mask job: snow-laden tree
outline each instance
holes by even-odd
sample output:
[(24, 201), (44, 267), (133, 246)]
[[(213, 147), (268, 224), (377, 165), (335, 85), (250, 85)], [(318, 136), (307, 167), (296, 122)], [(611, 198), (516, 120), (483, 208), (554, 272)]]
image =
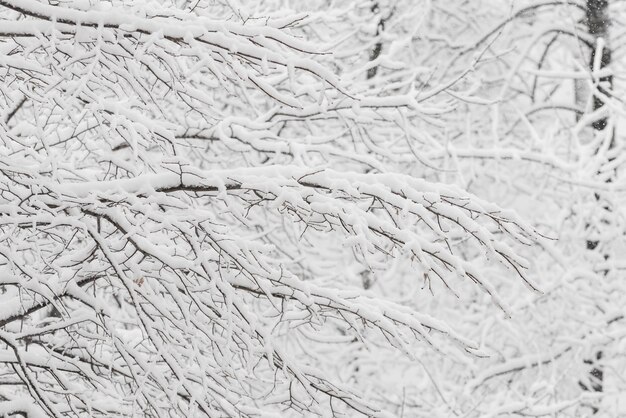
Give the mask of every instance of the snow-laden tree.
[[(501, 289), (537, 288), (527, 273), (529, 263), (517, 253), (541, 238), (515, 214), (468, 192), (424, 168), (446, 145), (440, 140), (451, 134), (449, 123), (476, 91), (467, 77), (486, 51), (483, 47), (471, 60), (450, 64), (451, 77), (427, 60), (415, 67), (415, 55), (400, 57), (414, 45), (427, 45), (435, 55), (446, 34), (421, 37), (413, 20), (421, 14), (414, 2), (336, 5), (321, 2), (309, 12), (286, 9), (279, 3), (237, 5), (235, 1), (157, 2), (0, 0), (0, 414), (31, 416), (267, 416), (304, 415), (429, 416), (452, 409), (443, 392), (463, 387), (458, 371), (493, 353), (477, 333), (485, 309), (504, 317), (510, 310), (499, 294)], [(443, 23), (440, 11), (426, 1), (424, 27)], [(443, 387), (424, 360), (449, 376)], [(384, 30), (396, 31), (391, 47)]]
[[(486, 304), (472, 304), (475, 314), (464, 318), (465, 327), (473, 338), (483, 341), (490, 357), (475, 361), (465, 371), (457, 367), (439, 376), (442, 399), (447, 399), (451, 410), (462, 416), (591, 416), (623, 416), (626, 366), (623, 356), (626, 339), (623, 302), (626, 291), (623, 260), (625, 228), (623, 206), (624, 118), (623, 51), (624, 3), (593, 0), (587, 1), (451, 2), (433, 3), (411, 45), (396, 58), (432, 67), (437, 62), (440, 69), (423, 78), (426, 92), (431, 84), (449, 86), (445, 93), (458, 99), (455, 110), (440, 116), (446, 127), (420, 154), (424, 165), (412, 169), (421, 176), (456, 184), (488, 200), (514, 208), (554, 241), (537, 252), (537, 246), (519, 250), (531, 260), (544, 294), (519, 293), (513, 285), (497, 289), (511, 308), (511, 319), (501, 320)], [(401, 11), (385, 23), (381, 60), (387, 60), (402, 38), (392, 31), (405, 13)], [(391, 76), (391, 70), (380, 68), (376, 77)]]

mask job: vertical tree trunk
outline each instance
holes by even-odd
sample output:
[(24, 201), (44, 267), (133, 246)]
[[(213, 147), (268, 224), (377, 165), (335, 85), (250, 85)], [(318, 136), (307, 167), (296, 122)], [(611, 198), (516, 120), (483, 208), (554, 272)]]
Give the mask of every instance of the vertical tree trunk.
[[(597, 70), (608, 66), (611, 62), (611, 49), (608, 43), (608, 38), (610, 21), (608, 8), (610, 0), (586, 0), (586, 17), (585, 21), (589, 33), (594, 39), (594, 44), (590, 54), (589, 67), (591, 71)], [(585, 363), (591, 365), (590, 376), (590, 386), (580, 383), (584, 390), (602, 392), (604, 384), (604, 372), (601, 363), (603, 351), (598, 351), (592, 359), (585, 360)], [(602, 96), (608, 96), (613, 81), (612, 76), (600, 77), (597, 89), (593, 91), (593, 112), (606, 105)], [(594, 121), (592, 125), (595, 132), (604, 131), (608, 124), (607, 116)], [(594, 251), (600, 242), (595, 240), (587, 240), (587, 250)], [(597, 61), (597, 53), (601, 53), (598, 69)], [(600, 201), (600, 195), (596, 193), (596, 200)], [(594, 407), (593, 414), (597, 413), (598, 409)], [(613, 137), (609, 146), (613, 147)], [(608, 206), (601, 209), (609, 211)], [(607, 182), (612, 181), (608, 178)]]
[[(391, 15), (384, 17), (381, 15), (381, 11), (378, 2), (374, 2), (370, 10), (379, 18), (376, 30), (376, 36), (379, 36), (384, 30), (386, 21)], [(382, 51), (382, 41), (378, 40), (374, 47), (370, 52), (370, 61), (377, 59), (380, 55)], [(366, 78), (369, 79), (373, 78), (376, 74), (378, 70), (378, 65), (367, 70)]]
[[(598, 42), (601, 38), (604, 42), (604, 46), (601, 50), (600, 69), (609, 65), (611, 61), (611, 49), (608, 44), (608, 36), (610, 21), (608, 8), (609, 4), (609, 0), (587, 0), (586, 5), (586, 22), (589, 34), (593, 36), (595, 46), (592, 50), (590, 56), (589, 67), (592, 71), (595, 70), (596, 55), (598, 51)], [(600, 77), (598, 91), (603, 94), (607, 95), (606, 86), (611, 86), (612, 82), (612, 76)], [(607, 118), (602, 118), (593, 122), (593, 129), (600, 131), (604, 130), (607, 125)], [(593, 94), (593, 110), (595, 111), (603, 106), (604, 102), (601, 96)]]

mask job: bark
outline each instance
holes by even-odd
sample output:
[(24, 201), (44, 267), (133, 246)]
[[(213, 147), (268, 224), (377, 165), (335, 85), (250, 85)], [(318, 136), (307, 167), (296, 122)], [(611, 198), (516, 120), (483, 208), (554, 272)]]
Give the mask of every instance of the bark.
[[(609, 4), (609, 0), (587, 0), (586, 7), (586, 23), (589, 33), (595, 38), (595, 48), (592, 48), (590, 56), (589, 67), (592, 71), (595, 69), (596, 54), (598, 53), (598, 40), (603, 38), (605, 45), (601, 50), (600, 69), (608, 66), (611, 62), (611, 49), (608, 44), (608, 38), (610, 21), (608, 8)], [(612, 76), (601, 77), (599, 81), (598, 91), (603, 94), (608, 96), (607, 86), (609, 90), (612, 83)], [(593, 126), (594, 130), (604, 130), (607, 125), (607, 117), (594, 121)], [(594, 93), (593, 100), (593, 109), (594, 111), (600, 108), (605, 104), (602, 98), (598, 95)]]
[[(598, 70), (611, 64), (611, 49), (608, 40), (610, 22), (609, 15), (609, 0), (587, 0), (585, 21), (589, 34), (593, 36), (595, 42), (589, 57), (589, 67), (591, 71)], [(590, 385), (585, 385), (581, 381), (580, 385), (584, 390), (596, 392), (604, 392), (604, 370), (601, 364), (603, 353), (600, 349), (595, 353), (595, 358), (585, 360), (585, 363), (591, 366), (589, 377)], [(606, 104), (602, 96), (609, 96), (613, 80), (611, 75), (599, 79), (597, 90), (593, 92), (593, 103), (592, 108), (594, 112)], [(604, 131), (608, 123), (607, 116), (593, 121), (592, 126), (595, 131)], [(587, 240), (587, 250), (593, 251), (598, 247), (599, 241), (595, 240)], [(596, 54), (601, 53), (598, 69)], [(596, 200), (600, 201), (600, 195), (595, 193)], [(598, 412), (598, 408), (592, 407), (594, 414)], [(603, 210), (609, 211), (609, 207), (603, 207)], [(598, 47), (602, 41), (603, 48)], [(614, 140), (611, 140), (611, 148)]]
[[(370, 61), (373, 61), (379, 57), (382, 51), (382, 40), (379, 39), (372, 50), (370, 52)], [(380, 16), (378, 22), (376, 33), (377, 38), (384, 30), (385, 26), (386, 20), (391, 17), (391, 12), (388, 17), (384, 17)], [(366, 77), (368, 80), (372, 78), (376, 75), (378, 70), (378, 66), (368, 69)], [(372, 13), (379, 15), (380, 11), (379, 3), (374, 3), (371, 8)]]

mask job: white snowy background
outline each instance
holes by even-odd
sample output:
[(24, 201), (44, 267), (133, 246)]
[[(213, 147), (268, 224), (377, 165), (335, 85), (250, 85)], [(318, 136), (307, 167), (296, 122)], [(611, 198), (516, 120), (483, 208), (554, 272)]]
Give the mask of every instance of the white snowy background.
[(0, 0), (0, 415), (14, 417), (588, 417), (626, 417), (626, 267), (624, 90), (626, 3), (616, 0), (75, 0)]

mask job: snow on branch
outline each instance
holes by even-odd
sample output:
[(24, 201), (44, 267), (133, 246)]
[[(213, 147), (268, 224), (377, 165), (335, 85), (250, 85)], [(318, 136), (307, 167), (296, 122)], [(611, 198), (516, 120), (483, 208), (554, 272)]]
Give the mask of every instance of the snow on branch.
[[(492, 254), (530, 284), (524, 273), (526, 266), (504, 241), (490, 231), (489, 224), (526, 244), (536, 235), (511, 213), (452, 187), (397, 174), (360, 174), (287, 166), (205, 171), (187, 169), (178, 173), (145, 174), (134, 178), (107, 181), (61, 183), (43, 178), (26, 180), (23, 167), (17, 181), (5, 175), (5, 186), (22, 199), (19, 206), (0, 217), (0, 226), (15, 231), (0, 251), (10, 263), (13, 280), (3, 285), (25, 292), (19, 305), (5, 305), (1, 316), (3, 326), (26, 321), (42, 306), (54, 307), (61, 316), (52, 327), (34, 323), (13, 337), (41, 346), (41, 356), (63, 360), (78, 355), (84, 360), (72, 360), (69, 364), (121, 368), (119, 378), (135, 373), (143, 374), (157, 392), (173, 385), (183, 385), (176, 397), (188, 396), (215, 399), (196, 405), (207, 412), (221, 404), (209, 389), (213, 385), (230, 389), (236, 383), (238, 396), (222, 410), (234, 412), (255, 399), (250, 382), (241, 386), (241, 370), (262, 361), (267, 374), (282, 371), (272, 384), (278, 387), (292, 380), (300, 384), (303, 392), (297, 399), (317, 399), (323, 394), (340, 399), (356, 409), (376, 415), (372, 406), (364, 406), (359, 396), (337, 388), (331, 380), (280, 351), (264, 321), (250, 306), (263, 304), (289, 328), (317, 328), (337, 318), (376, 329), (394, 346), (411, 355), (413, 340), (424, 340), (440, 351), (450, 351), (437, 335), (448, 338), (470, 351), (480, 347), (441, 321), (398, 304), (360, 295), (357, 289), (339, 289), (303, 280), (276, 261), (276, 249), (240, 235), (235, 228), (224, 228), (229, 219), (202, 208), (216, 205), (253, 223), (259, 212), (274, 211), (317, 230), (342, 232), (345, 242), (364, 254), (370, 263), (384, 263), (387, 256), (412, 258), (428, 273), (453, 287), (452, 278), (470, 278), (501, 303), (487, 277), (453, 251), (456, 236), (471, 235), (477, 247)], [(89, 292), (106, 288), (124, 308), (122, 316)], [(90, 352), (88, 347), (97, 341), (107, 346), (107, 352), (121, 356), (119, 364)], [(28, 264), (9, 254), (14, 242), (37, 258)], [(153, 371), (141, 362), (155, 349), (162, 365)], [(141, 391), (146, 405), (158, 402), (146, 387)], [(99, 378), (99, 373), (79, 377), (87, 383)], [(55, 334), (59, 330), (70, 331), (68, 342)], [(69, 344), (66, 354), (56, 352), (54, 346)], [(76, 395), (88, 405), (89, 391)], [(371, 209), (371, 201), (385, 208), (384, 212)], [(49, 370), (50, 377), (59, 378), (60, 370)], [(129, 348), (133, 341), (143, 341), (140, 348)], [(211, 374), (220, 370), (227, 375), (219, 379)], [(45, 384), (37, 389), (43, 392), (53, 389)], [(154, 376), (169, 375), (168, 383)], [(85, 327), (95, 334), (81, 335)], [(41, 243), (57, 237), (42, 249)], [(173, 343), (178, 354), (168, 352)], [(219, 354), (209, 347), (221, 347)], [(214, 383), (200, 385), (207, 378)]]
[[(210, 8), (196, 11), (165, 5), (71, 6), (31, 0), (0, 0), (0, 396), (0, 412), (38, 416), (279, 416), (286, 410), (322, 416), (334, 411), (380, 417), (392, 416), (334, 367), (346, 361), (332, 344), (342, 340), (347, 348), (386, 347), (410, 359), (417, 359), (416, 346), (456, 359), (485, 354), (481, 344), (438, 317), (363, 286), (350, 271), (352, 265), (379, 278), (397, 261), (427, 284), (440, 283), (458, 297), (473, 284), (505, 312), (509, 309), (497, 292), (502, 282), (520, 281), (537, 291), (528, 271), (530, 264), (515, 251), (541, 238), (516, 215), (459, 188), (400, 173), (425, 155), (416, 142), (437, 142), (420, 126), (442, 129), (441, 115), (454, 109), (456, 100), (436, 94), (421, 102), (413, 89), (366, 91), (360, 83), (340, 77), (344, 61), (290, 27), (305, 18), (298, 13), (241, 21), (211, 16)], [(326, 365), (319, 365), (323, 353), (328, 353)]]

